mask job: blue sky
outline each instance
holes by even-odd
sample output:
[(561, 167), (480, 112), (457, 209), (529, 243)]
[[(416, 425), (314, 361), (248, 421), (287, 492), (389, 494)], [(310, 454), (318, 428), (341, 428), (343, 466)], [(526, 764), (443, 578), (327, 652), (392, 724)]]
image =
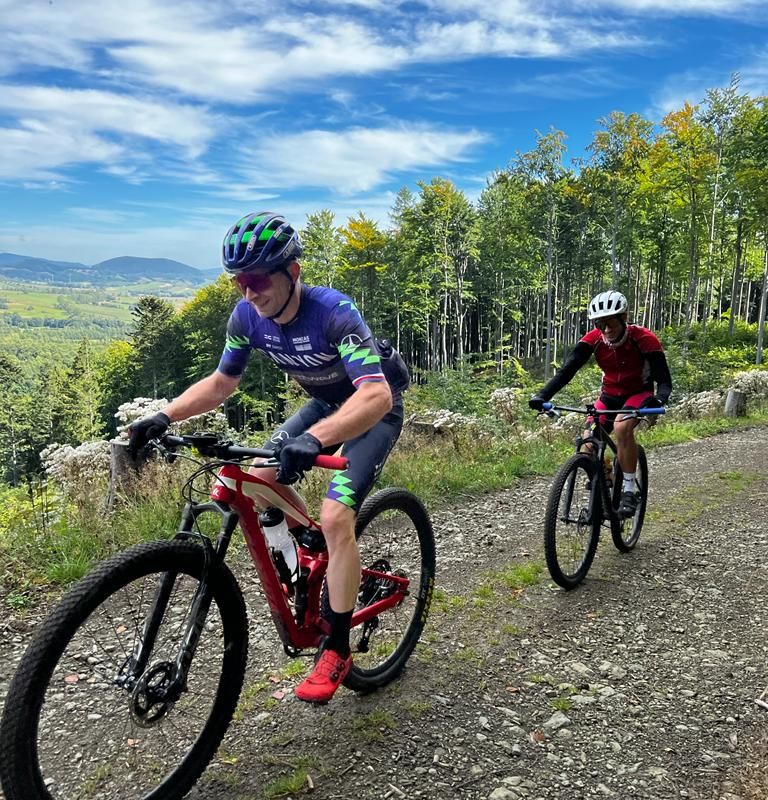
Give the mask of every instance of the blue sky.
[(493, 170), (535, 146), (536, 130), (561, 129), (568, 135), (569, 157), (582, 156), (601, 118), (614, 110), (640, 113), (657, 122), (669, 111), (703, 99), (707, 88), (727, 86), (731, 73), (740, 72), (742, 89), (754, 96), (768, 94), (768, 3), (748, 0), (587, 0), (575, 4), (551, 0), (346, 0), (287, 0), (283, 4), (236, 0), (128, 0), (0, 0), (0, 250), (89, 263), (124, 254), (173, 258), (200, 267), (217, 266), (220, 241), (227, 227), (246, 210), (280, 210), (301, 226), (308, 213), (329, 207), (340, 225), (360, 210), (386, 226), (393, 199), (400, 188), (443, 175), (475, 199)]

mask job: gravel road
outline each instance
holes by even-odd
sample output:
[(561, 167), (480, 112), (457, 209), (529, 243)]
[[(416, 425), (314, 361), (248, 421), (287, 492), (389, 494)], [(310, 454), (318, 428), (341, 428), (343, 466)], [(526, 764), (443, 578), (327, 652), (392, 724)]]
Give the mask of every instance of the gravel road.
[[(201, 800), (257, 800), (268, 796), (383, 800), (408, 798), (498, 800), (610, 797), (626, 799), (757, 800), (768, 796), (768, 713), (753, 702), (768, 683), (765, 605), (768, 592), (768, 428), (754, 428), (650, 452), (650, 499), (644, 532), (634, 553), (621, 555), (604, 536), (586, 583), (572, 593), (555, 588), (543, 568), (542, 521), (550, 479), (525, 480), (512, 489), (477, 498), (463, 497), (432, 512), (438, 547), (437, 596), (422, 640), (401, 679), (378, 693), (362, 698), (345, 689), (326, 707), (308, 707), (291, 697), (296, 677), (286, 677), (288, 659), (277, 653), (276, 637), (263, 613), (254, 578), (243, 563), (238, 567), (251, 615), (251, 655), (244, 699), (218, 755), (189, 797)], [(0, 700), (35, 624), (35, 613), (0, 621)]]

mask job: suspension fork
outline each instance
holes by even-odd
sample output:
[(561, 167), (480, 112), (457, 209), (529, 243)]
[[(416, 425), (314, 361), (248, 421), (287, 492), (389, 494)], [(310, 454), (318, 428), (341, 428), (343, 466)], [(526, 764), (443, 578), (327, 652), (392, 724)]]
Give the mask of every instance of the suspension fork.
[[(595, 470), (590, 494), (589, 515), (591, 520), (597, 510), (596, 503), (601, 502), (610, 515), (611, 503), (602, 465), (607, 445), (600, 428), (595, 434), (586, 437), (578, 436), (575, 441), (577, 454), (583, 451), (581, 449), (584, 444), (590, 444), (590, 450), (585, 453), (592, 459), (595, 465)], [(568, 509), (572, 500), (573, 481), (569, 487)]]
[[(177, 696), (186, 688), (186, 678), (200, 639), (203, 627), (212, 601), (211, 578), (220, 564), (224, 561), (231, 537), (239, 521), (239, 517), (226, 503), (215, 501), (206, 503), (186, 503), (179, 529), (174, 538), (179, 540), (200, 539), (204, 554), (204, 565), (202, 577), (193, 597), (187, 617), (185, 630), (174, 661), (174, 667), (168, 693)], [(168, 606), (178, 573), (170, 571), (162, 575), (144, 623), (141, 636), (118, 677), (118, 683), (128, 688), (132, 688), (146, 669), (156, 642), (157, 635)], [(221, 515), (221, 525), (215, 548), (208, 537), (194, 531), (198, 515), (212, 512)]]

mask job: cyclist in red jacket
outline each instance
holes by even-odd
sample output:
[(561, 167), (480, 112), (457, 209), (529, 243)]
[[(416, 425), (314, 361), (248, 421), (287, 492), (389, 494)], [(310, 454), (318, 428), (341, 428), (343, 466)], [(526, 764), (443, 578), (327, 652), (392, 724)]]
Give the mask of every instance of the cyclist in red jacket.
[[(644, 327), (627, 323), (627, 298), (619, 292), (611, 290), (599, 294), (589, 303), (588, 318), (596, 326), (580, 340), (553, 377), (529, 401), (530, 408), (541, 411), (544, 404), (568, 383), (593, 354), (604, 374), (600, 397), (595, 403), (595, 408), (612, 410), (622, 408), (661, 407), (667, 403), (672, 390), (672, 380), (662, 345), (654, 333)], [(623, 471), (623, 483), (619, 514), (625, 517), (633, 516), (638, 506), (639, 496), (636, 482), (637, 450), (634, 431), (639, 419), (618, 416), (613, 424), (606, 416), (600, 422), (610, 430), (612, 425), (615, 433), (619, 461)]]

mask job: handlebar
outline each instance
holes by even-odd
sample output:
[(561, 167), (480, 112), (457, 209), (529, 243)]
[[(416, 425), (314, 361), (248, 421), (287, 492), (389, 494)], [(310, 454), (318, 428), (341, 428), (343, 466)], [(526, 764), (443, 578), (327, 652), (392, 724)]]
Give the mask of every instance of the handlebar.
[[(196, 448), (202, 455), (224, 460), (241, 460), (247, 458), (263, 458), (267, 460), (263, 463), (252, 465), (256, 467), (279, 467), (279, 461), (275, 456), (275, 451), (267, 449), (244, 447), (219, 438), (212, 434), (195, 434), (179, 436), (167, 434), (153, 441), (160, 450), (171, 451), (178, 447)], [(345, 457), (321, 454), (317, 456), (314, 462), (314, 466), (334, 470), (345, 470), (349, 465), (349, 461)]]
[(560, 411), (572, 412), (587, 415), (599, 414), (602, 415), (614, 415), (623, 414), (631, 417), (648, 416), (658, 416), (667, 413), (664, 407), (633, 408), (609, 409), (598, 409), (593, 405), (578, 408), (556, 405), (550, 402), (544, 402), (542, 405), (543, 412), (549, 414), (553, 415)]

